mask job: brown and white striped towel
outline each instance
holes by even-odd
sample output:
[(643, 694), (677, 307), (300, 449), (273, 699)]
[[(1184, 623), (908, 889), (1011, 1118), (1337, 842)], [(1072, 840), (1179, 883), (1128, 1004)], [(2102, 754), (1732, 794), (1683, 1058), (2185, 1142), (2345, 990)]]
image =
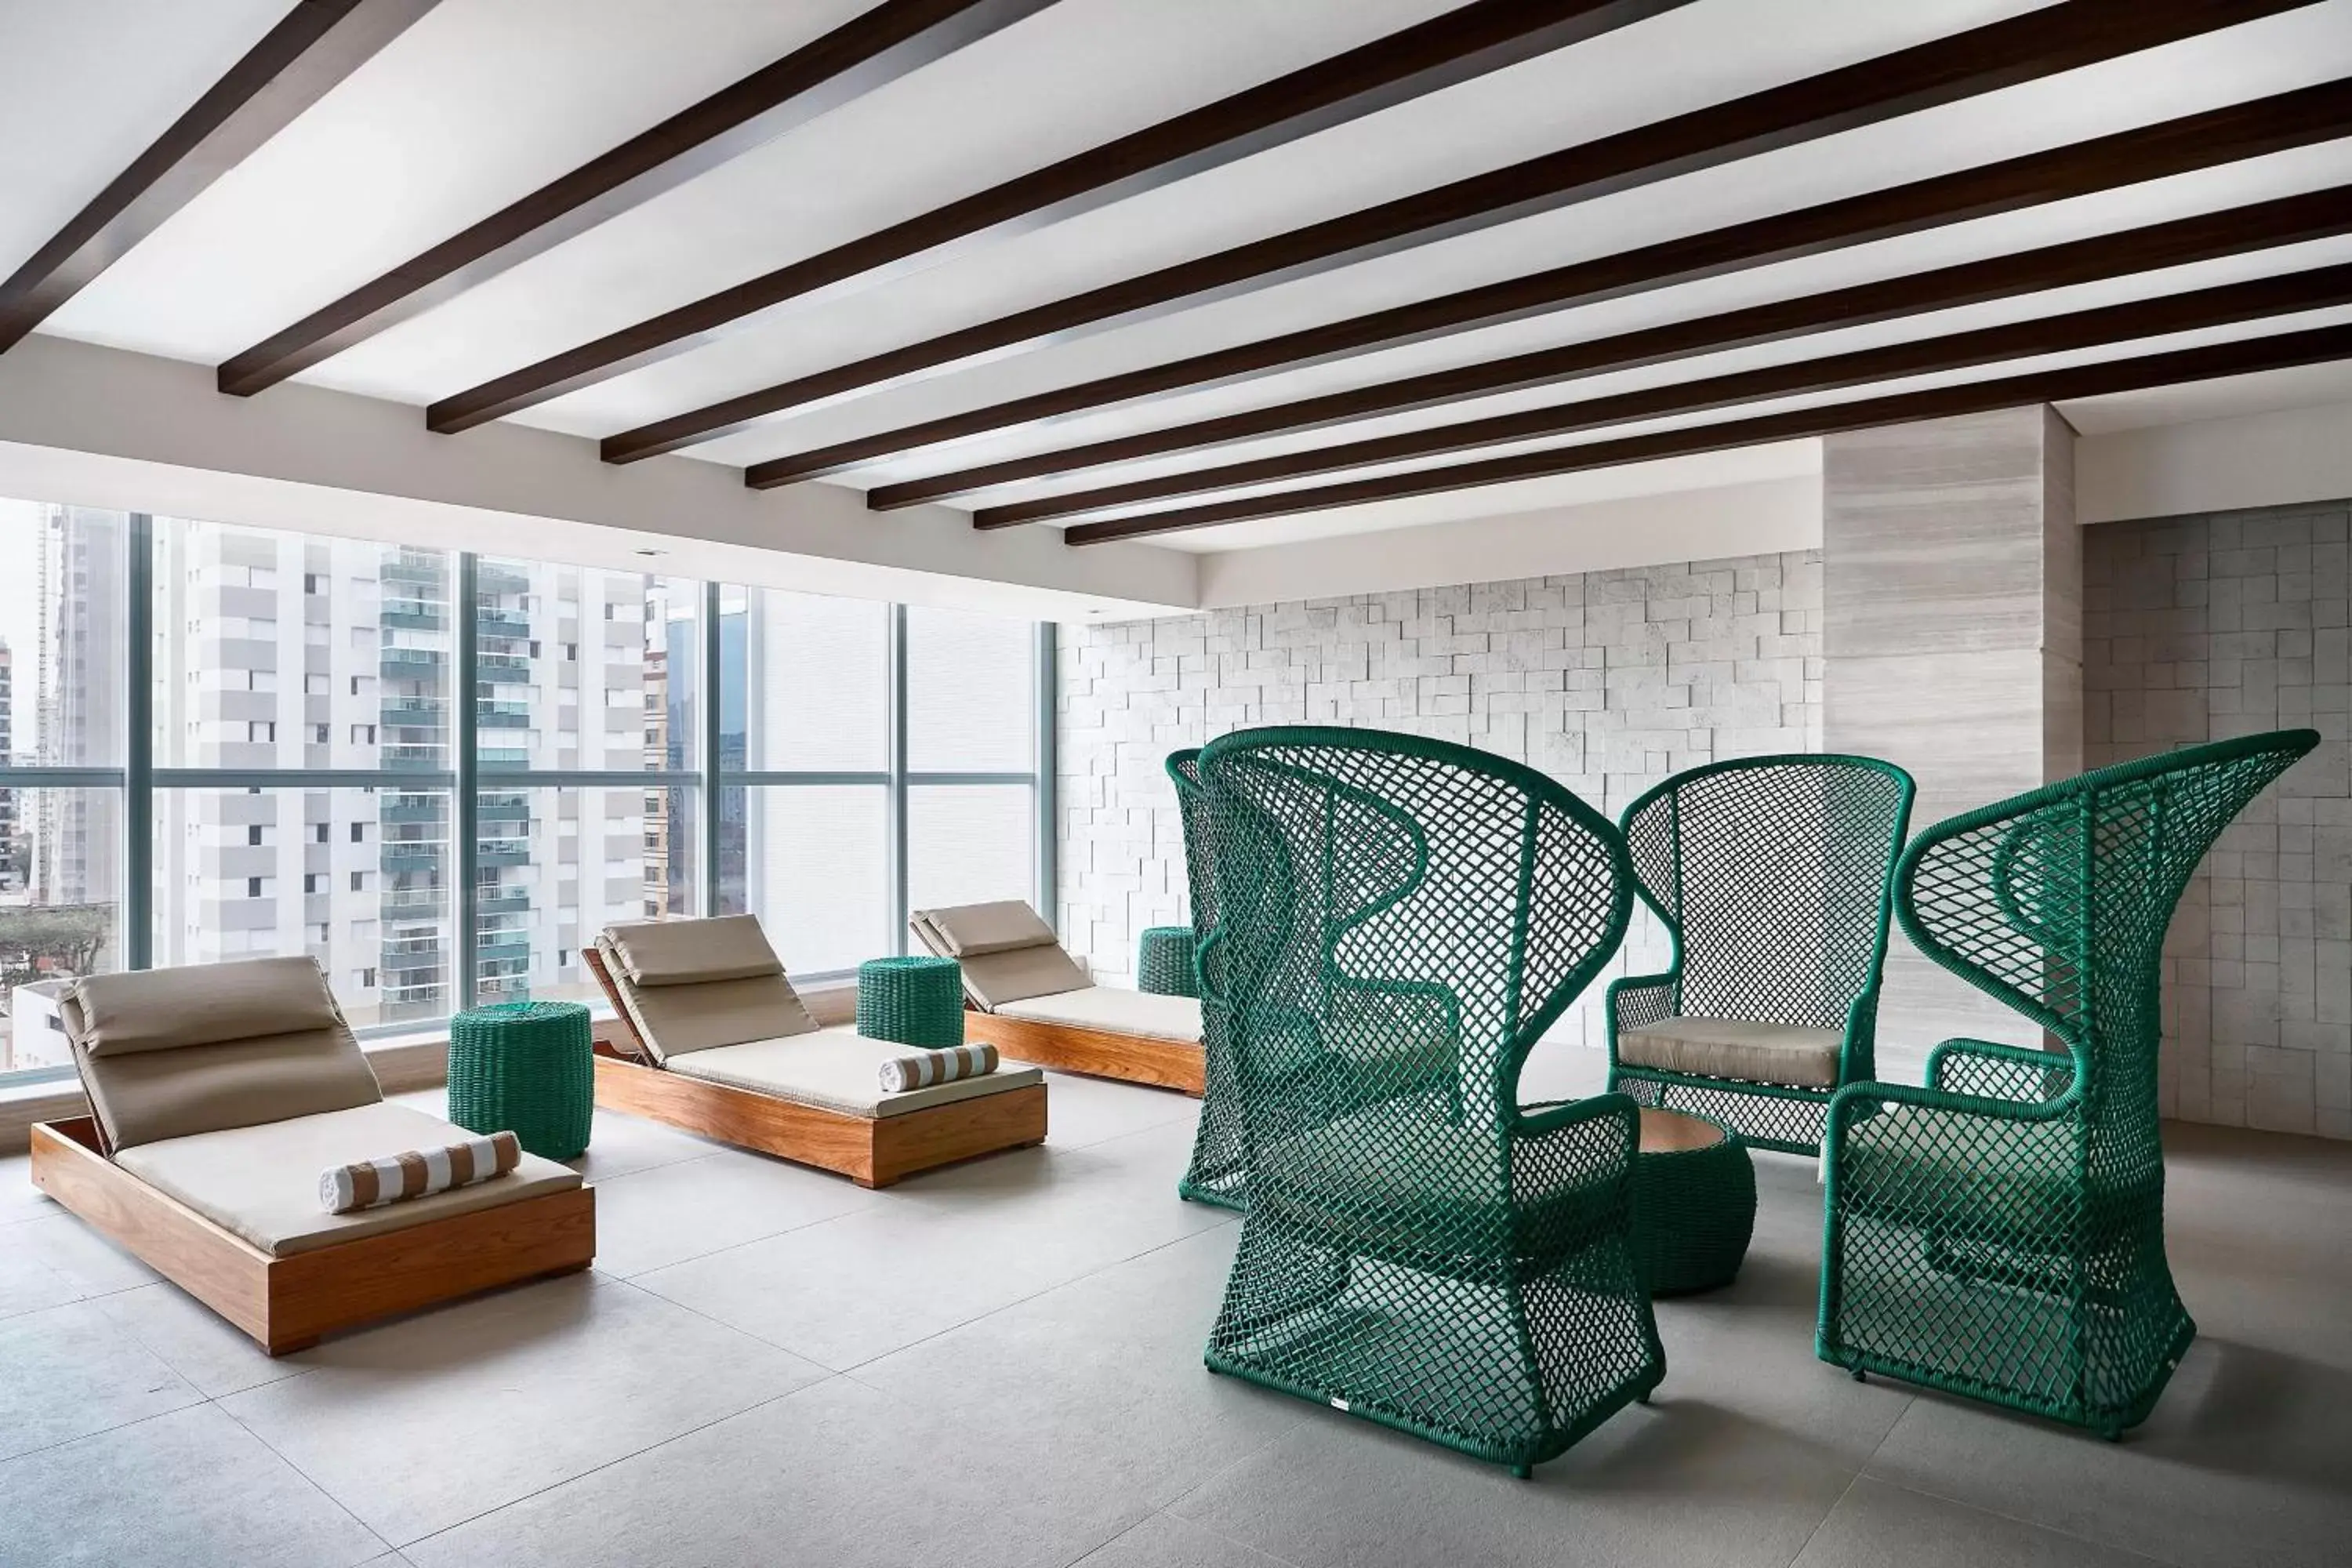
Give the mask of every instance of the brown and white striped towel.
[(520, 1161), (520, 1148), (515, 1132), (505, 1131), (434, 1149), (409, 1152), (329, 1169), (321, 1173), (319, 1189), (321, 1205), (330, 1213), (343, 1214), (409, 1200), (485, 1181), (513, 1172)]
[(896, 1093), (993, 1073), (1000, 1060), (993, 1046), (971, 1045), (891, 1059), (881, 1065), (879, 1076), (880, 1086), (885, 1092)]

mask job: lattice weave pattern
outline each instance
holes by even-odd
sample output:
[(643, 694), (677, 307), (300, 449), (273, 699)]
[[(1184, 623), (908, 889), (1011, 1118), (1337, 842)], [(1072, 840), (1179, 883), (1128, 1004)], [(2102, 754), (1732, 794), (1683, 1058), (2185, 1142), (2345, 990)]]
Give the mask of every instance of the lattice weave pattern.
[(1873, 1073), (1876, 1005), (1889, 919), (1889, 887), (1908, 820), (1914, 786), (1904, 770), (1874, 758), (1790, 754), (1721, 763), (1676, 774), (1633, 803), (1622, 818), (1639, 890), (1674, 942), (1675, 963), (1666, 973), (1622, 979), (1610, 989), (1612, 1086), (1642, 1100), (1724, 1121), (1752, 1143), (1808, 1154), (1817, 1151), (1830, 1089), (1699, 1077), (1616, 1061), (1616, 1037), (1674, 1016), (1767, 1022), (1838, 1032), (1843, 1039), (1839, 1084)]
[(1880, 1371), (2113, 1434), (2144, 1420), (2195, 1331), (2170, 1278), (2163, 1243), (2163, 1169), (2157, 1106), (2161, 949), (2179, 899), (2206, 850), (2249, 802), (2319, 740), (2299, 730), (2221, 742), (2105, 769), (1936, 825), (1911, 845), (1898, 873), (1898, 912), (1906, 931), (1929, 957), (2039, 1024), (2063, 1045), (2064, 1055), (1969, 1040), (1946, 1041), (1931, 1058), (1927, 1088), (1858, 1083), (1832, 1104), (1820, 1354), (1848, 1368)]
[(1178, 1186), (1181, 1197), (1232, 1209), (1247, 1208), (1244, 1126), (1232, 1083), (1228, 1020), (1222, 992), (1210, 973), (1218, 961), (1212, 937), (1217, 926), (1216, 889), (1209, 860), (1208, 793), (1199, 775), (1199, 749), (1173, 752), (1164, 764), (1177, 794), (1184, 839), (1194, 946), (1195, 976), (1201, 992), (1204, 1050), (1204, 1094), (1191, 1162)]
[(1269, 729), (1216, 741), (1197, 760), (1217, 921), (1202, 967), (1226, 1033), (1212, 1037), (1210, 1102), (1235, 1111), (1251, 1214), (1206, 1357), (1209, 1364), (1518, 1468), (1552, 1457), (1662, 1378), (1664, 1363), (1631, 1243), (1635, 1110), (1622, 1095), (1540, 1109), (1517, 1104), (1523, 1058), (1621, 942), (1631, 902), (1622, 841), (1608, 822), (1541, 774), (1469, 749), (1363, 730)]

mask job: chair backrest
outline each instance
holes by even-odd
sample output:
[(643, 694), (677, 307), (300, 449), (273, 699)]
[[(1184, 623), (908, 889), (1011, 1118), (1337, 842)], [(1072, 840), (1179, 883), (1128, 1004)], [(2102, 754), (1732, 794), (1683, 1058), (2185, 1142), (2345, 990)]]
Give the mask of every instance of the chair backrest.
[(1630, 881), (1623, 842), (1613, 825), (1551, 780), (1522, 765), (1465, 747), (1369, 730), (1278, 728), (1238, 732), (1211, 743), (1201, 755), (1217, 913), (1215, 984), (1230, 1009), (1234, 1079), (1255, 1147), (1402, 1094), (1425, 1081), (1433, 1056), (1459, 1064), (1434, 1114), (1456, 1132), (1499, 1151), (1498, 1128), (1517, 1106), (1517, 1077), (1527, 1053), (1618, 947), (1630, 913)]
[(1681, 1015), (1844, 1029), (1853, 1003), (1878, 980), (1884, 963), (1894, 869), (1908, 823), (1915, 788), (1910, 774), (1894, 764), (1865, 757), (1806, 753), (1717, 763), (1675, 774), (1638, 798), (1622, 815), (1623, 828), (1640, 894), (1664, 923), (1675, 947)]
[(1053, 930), (1031, 905), (1020, 900), (916, 910), (909, 918), (909, 931), (934, 955), (957, 959), (967, 997), (989, 1011), (1014, 1002), (1084, 989), (1093, 983), (1084, 969), (1061, 947)]
[(1905, 931), (1933, 961), (2042, 1025), (2066, 1045), (2075, 1058), (2074, 1086), (2097, 1132), (2093, 1159), (2144, 1157), (2157, 1139), (2157, 1062), (2160, 1034), (2160, 958), (2166, 934), (2185, 888), (2210, 847), (2252, 800), (2319, 742), (2315, 731), (2263, 734), (2178, 751), (2098, 770), (1935, 824), (1910, 844), (1898, 870), (1897, 911)]
[(75, 981), (61, 1001), (61, 1017), (77, 1068), (107, 1151), (376, 1103), (382, 1089), (313, 959), (286, 957), (93, 976)]
[(608, 925), (597, 939), (597, 948), (614, 999), (657, 1064), (679, 1054), (813, 1032), (819, 1026), (796, 994), (755, 916), (745, 914), (706, 919), (628, 922)]
[(1191, 920), (1197, 947), (1214, 930), (1216, 904), (1214, 879), (1210, 873), (1207, 848), (1210, 829), (1207, 823), (1208, 795), (1200, 773), (1200, 748), (1175, 751), (1166, 760), (1165, 768), (1175, 789), (1185, 845)]

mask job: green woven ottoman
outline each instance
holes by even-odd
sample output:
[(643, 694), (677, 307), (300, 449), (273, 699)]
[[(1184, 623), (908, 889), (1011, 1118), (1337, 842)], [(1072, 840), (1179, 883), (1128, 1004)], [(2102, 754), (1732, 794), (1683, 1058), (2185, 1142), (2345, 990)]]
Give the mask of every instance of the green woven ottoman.
[(1640, 1147), (1633, 1163), (1635, 1253), (1652, 1295), (1673, 1295), (1708, 1289), (1729, 1284), (1741, 1268), (1751, 1237), (1757, 1200), (1753, 1163), (1743, 1140), (1718, 1122), (1686, 1113), (1646, 1108), (1642, 1109)]
[(873, 959), (859, 965), (856, 1024), (858, 1035), (929, 1050), (955, 1048), (964, 1043), (964, 1016), (961, 966), (953, 958), (908, 956)]
[(588, 1147), (593, 1100), (593, 1069), (589, 1007), (574, 1003), (520, 1002), (488, 1005), (458, 1013), (451, 1021), (447, 1079), (448, 1120), (477, 1133), (512, 1130), (524, 1151), (560, 1162), (578, 1157)]
[(1197, 995), (1193, 932), (1190, 927), (1164, 926), (1145, 929), (1140, 937), (1138, 973), (1138, 990), (1146, 993), (1186, 996)]

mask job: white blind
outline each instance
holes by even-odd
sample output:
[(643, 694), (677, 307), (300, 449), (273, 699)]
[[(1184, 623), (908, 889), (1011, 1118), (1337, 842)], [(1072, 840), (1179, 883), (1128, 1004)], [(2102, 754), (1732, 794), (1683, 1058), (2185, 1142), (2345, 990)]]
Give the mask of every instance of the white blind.
[(1034, 901), (1035, 896), (1034, 790), (1028, 785), (918, 785), (908, 791), (908, 894), (910, 910), (1015, 899)]
[(887, 605), (861, 600), (765, 590), (760, 592), (757, 652), (749, 658), (755, 719), (747, 765), (758, 770), (879, 771), (887, 766)]
[(1030, 622), (912, 606), (908, 610), (909, 767), (914, 771), (1029, 772), (1034, 765), (1035, 687), (1034, 678), (1034, 630)]
[(752, 872), (752, 908), (791, 973), (848, 970), (862, 961), (894, 952), (889, 923), (887, 790), (878, 785), (756, 787), (747, 791), (747, 830)]

